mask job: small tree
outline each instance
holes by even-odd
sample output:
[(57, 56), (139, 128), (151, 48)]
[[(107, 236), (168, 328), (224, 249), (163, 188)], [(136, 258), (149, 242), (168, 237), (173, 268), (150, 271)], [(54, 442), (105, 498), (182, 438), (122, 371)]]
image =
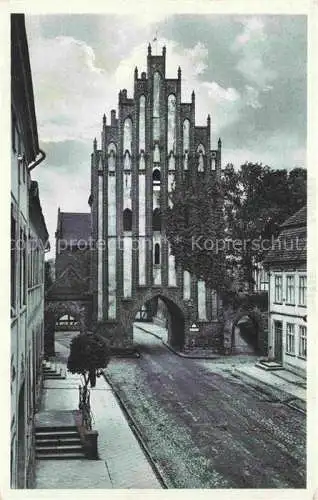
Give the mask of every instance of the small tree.
[(89, 381), (91, 387), (95, 387), (96, 383), (96, 376), (98, 376), (98, 369), (106, 368), (110, 360), (110, 352), (108, 347), (103, 338), (96, 334), (80, 334), (72, 339), (70, 347), (70, 353), (67, 364), (67, 369), (72, 373), (77, 373), (83, 376), (85, 384), (84, 385), (85, 393), (87, 390)]

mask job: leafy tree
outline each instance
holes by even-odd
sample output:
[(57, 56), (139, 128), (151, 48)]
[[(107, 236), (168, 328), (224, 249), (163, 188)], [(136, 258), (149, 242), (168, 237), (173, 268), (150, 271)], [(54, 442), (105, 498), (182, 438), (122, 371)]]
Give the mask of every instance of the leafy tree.
[(224, 169), (222, 182), (225, 199), (225, 209), (226, 221), (232, 238), (240, 240), (243, 244), (239, 257), (245, 281), (253, 288), (253, 262), (259, 262), (263, 259), (272, 239), (278, 235), (281, 223), (306, 204), (306, 195), (307, 191), (306, 180), (306, 170), (298, 168), (288, 172), (284, 170), (273, 170), (261, 164), (246, 163), (236, 172), (231, 164)]
[(306, 169), (294, 169), (289, 172), (285, 170), (273, 170), (259, 163), (245, 163), (238, 171), (230, 164), (223, 170), (221, 180), (217, 182), (213, 177), (200, 176), (192, 182), (179, 183), (172, 195), (173, 207), (166, 212), (167, 235), (177, 264), (181, 264), (182, 268), (205, 280), (207, 284), (221, 294), (223, 300), (229, 297), (235, 298), (247, 283), (251, 289), (253, 285), (253, 264), (262, 260), (268, 247), (261, 244), (265, 239), (270, 240), (278, 234), (281, 223), (306, 203)]
[(96, 386), (96, 375), (98, 375), (98, 370), (107, 367), (110, 359), (110, 354), (109, 349), (103, 338), (96, 334), (80, 334), (72, 339), (70, 347), (70, 352), (67, 364), (67, 369), (72, 373), (77, 373), (83, 376), (85, 384), (84, 385), (85, 389), (87, 389), (89, 381), (92, 388)]
[(193, 183), (182, 182), (172, 194), (173, 208), (169, 209), (165, 215), (166, 221), (167, 238), (170, 242), (172, 252), (175, 257), (176, 263), (184, 269), (195, 275), (200, 279), (204, 279), (207, 284), (220, 292), (230, 287), (230, 277), (224, 248), (219, 248), (218, 243), (224, 240), (226, 236), (222, 213), (223, 195), (221, 183), (200, 175)]

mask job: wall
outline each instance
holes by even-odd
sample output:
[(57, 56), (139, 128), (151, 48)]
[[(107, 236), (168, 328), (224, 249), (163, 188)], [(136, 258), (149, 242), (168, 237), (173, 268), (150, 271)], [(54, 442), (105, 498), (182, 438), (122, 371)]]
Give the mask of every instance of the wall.
[[(27, 327), (27, 289), (26, 256), (26, 249), (20, 248), (19, 244), (21, 231), (23, 238), (27, 238), (28, 230), (28, 206), (27, 202), (29, 181), (25, 163), (17, 158), (23, 155), (25, 150), (23, 142), (21, 129), (14, 115), (13, 117), (11, 159), (11, 177), (15, 180), (12, 184), (11, 201), (11, 230), (15, 233), (10, 235), (16, 240), (11, 242), (11, 272), (14, 271), (11, 277), (11, 395), (11, 427), (12, 483), (13, 487), (18, 487), (18, 472), (20, 478), (19, 485), (23, 485), (25, 481), (26, 460), (18, 458), (18, 416), (19, 395), (29, 369), (28, 362), (28, 349), (29, 337)], [(23, 402), (25, 414), (30, 404), (31, 394), (27, 393)], [(26, 418), (19, 426), (23, 425), (25, 434), (27, 430)], [(18, 461), (20, 466), (18, 470)]]
[[(97, 328), (110, 338), (110, 344), (131, 343), (132, 335), (122, 316), (122, 311), (133, 311), (139, 293), (150, 291), (155, 287), (165, 293), (167, 287), (171, 290), (175, 289), (183, 309), (187, 308), (186, 301), (191, 298), (193, 305), (193, 315), (202, 325), (201, 337), (206, 337), (209, 343), (214, 324), (209, 330), (205, 324), (217, 320), (219, 304), (216, 294), (206, 288), (204, 283), (186, 275), (186, 283), (182, 269), (177, 269), (166, 238), (164, 216), (158, 225), (153, 223), (153, 209), (158, 208), (163, 214), (170, 203), (167, 197), (173, 182), (183, 182), (184, 178), (194, 179), (199, 175), (217, 177), (221, 168), (221, 140), (215, 150), (211, 150), (211, 125), (209, 115), (205, 126), (197, 127), (195, 123), (195, 96), (193, 92), (190, 102), (181, 103), (181, 68), (176, 71), (176, 78), (166, 78), (166, 51), (163, 47), (161, 56), (153, 56), (149, 45), (147, 60), (147, 73), (142, 73), (139, 78), (135, 69), (133, 98), (128, 97), (126, 89), (119, 91), (118, 114), (113, 109), (109, 125), (105, 114), (103, 118), (100, 149), (94, 139), (91, 167), (91, 192), (90, 201), (93, 225), (93, 238), (96, 242), (102, 237), (107, 243), (103, 249), (95, 250), (92, 258), (93, 321)], [(132, 211), (131, 228), (123, 225), (123, 212)], [(205, 152), (202, 161), (205, 171), (198, 174), (201, 155), (197, 152), (200, 147)], [(154, 243), (160, 244), (160, 258), (154, 263)], [(156, 92), (156, 76), (160, 73), (160, 84)], [(127, 335), (127, 342), (122, 339)]]
[[(299, 276), (306, 276), (306, 270), (305, 266), (301, 266), (297, 269), (280, 271), (277, 270), (270, 273), (270, 295), (269, 314), (270, 322), (269, 345), (269, 356), (275, 357), (276, 348), (275, 343), (275, 338), (274, 321), (281, 321), (283, 325), (282, 340), (282, 362), (284, 367), (300, 374), (305, 375), (306, 371), (306, 357), (301, 355), (299, 351), (299, 326), (308, 327), (304, 317), (307, 317), (307, 306), (299, 304)], [(294, 276), (295, 282), (295, 299), (292, 304), (287, 302), (287, 276)], [(294, 325), (295, 332), (294, 339), (294, 353), (287, 352), (287, 323)], [(280, 301), (275, 300), (275, 276), (281, 276), (282, 280), (282, 296)]]
[(41, 222), (41, 229), (30, 222), (30, 199), (31, 179), (27, 168), (37, 157), (39, 151), (33, 95), (33, 91), (23, 14), (12, 14), (11, 19), (11, 123), (12, 127), (11, 142), (11, 346), (11, 488), (32, 487), (34, 457), (33, 434), (33, 418), (39, 394), (41, 357), (43, 350), (43, 319), (44, 241), (37, 252), (29, 253), (29, 242), (34, 239), (38, 240), (40, 234), (47, 233), (40, 205), (36, 211)]

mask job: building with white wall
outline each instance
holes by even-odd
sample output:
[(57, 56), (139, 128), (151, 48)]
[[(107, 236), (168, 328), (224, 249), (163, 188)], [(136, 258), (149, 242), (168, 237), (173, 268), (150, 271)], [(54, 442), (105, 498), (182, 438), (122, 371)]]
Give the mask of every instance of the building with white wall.
[(269, 252), (264, 261), (264, 267), (269, 273), (269, 357), (282, 363), (283, 367), (301, 375), (305, 376), (306, 372), (307, 344), (307, 253), (306, 249), (307, 241), (307, 214), (306, 207), (304, 207), (282, 224), (281, 231), (273, 247)]
[(48, 235), (41, 207), (37, 182), (31, 180), (31, 170), (45, 158), (45, 154), (39, 149), (32, 83), (24, 18), (23, 14), (13, 14), (11, 18), (11, 114), (12, 132), (11, 155), (11, 484), (12, 488), (27, 488), (32, 482), (32, 474), (34, 458), (33, 435), (33, 419), (39, 398), (41, 383), (41, 364), (43, 355), (44, 315), (44, 256), (48, 243)]

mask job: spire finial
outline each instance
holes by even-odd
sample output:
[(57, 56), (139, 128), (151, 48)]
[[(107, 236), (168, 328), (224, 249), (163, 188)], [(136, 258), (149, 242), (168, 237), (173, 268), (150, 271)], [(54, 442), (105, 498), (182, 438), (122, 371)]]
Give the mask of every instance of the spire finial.
[(221, 148), (222, 144), (221, 138), (219, 138), (218, 141), (218, 147)]
[(97, 140), (95, 136), (93, 143), (93, 146), (95, 152), (97, 149)]
[(181, 68), (182, 67), (178, 66), (178, 79), (181, 79)]
[(192, 94), (191, 98), (192, 96), (192, 101), (196, 100), (195, 99), (195, 93), (193, 89)]
[(151, 53), (151, 49), (152, 51), (151, 46), (151, 45), (149, 41), (148, 48), (148, 54), (150, 57)]
[(165, 56), (166, 56), (166, 46), (164, 45), (162, 49), (162, 55)]
[(135, 73), (134, 71), (135, 76), (135, 80), (139, 79), (138, 78), (138, 69), (136, 65), (135, 69)]
[(106, 123), (106, 115), (104, 112), (103, 119), (103, 124), (105, 127)]

